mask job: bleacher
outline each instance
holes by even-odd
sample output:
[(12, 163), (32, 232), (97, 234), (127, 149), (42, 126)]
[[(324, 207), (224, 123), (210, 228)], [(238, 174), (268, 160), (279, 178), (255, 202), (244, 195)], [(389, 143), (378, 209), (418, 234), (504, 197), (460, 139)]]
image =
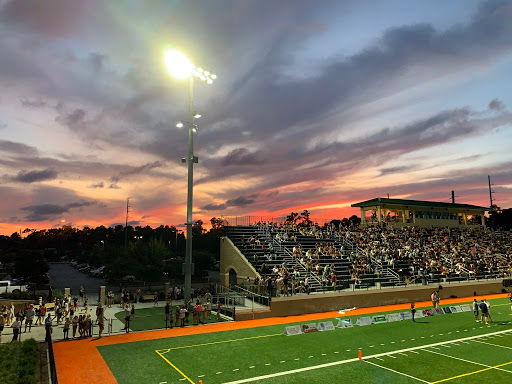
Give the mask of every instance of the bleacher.
[[(225, 227), (226, 234), (259, 274), (261, 279), (274, 278), (284, 274), (281, 266), (285, 265), (289, 275), (296, 274), (294, 285), (309, 280), (309, 291), (319, 291), (351, 289), (366, 289), (377, 286), (386, 287), (414, 284), (430, 284), (509, 276), (512, 269), (510, 253), (511, 236), (507, 233), (490, 234), (471, 230), (441, 228), (421, 229), (410, 227), (406, 229), (390, 229), (377, 227), (332, 229), (319, 227), (273, 226), (259, 225)], [(331, 267), (336, 277), (335, 287), (322, 276), (326, 266)], [(309, 270), (305, 256), (308, 251), (312, 255), (311, 260), (315, 267)], [(293, 248), (302, 248), (302, 254), (294, 256)], [(271, 253), (269, 247), (270, 243), (273, 249)], [(322, 249), (329, 251), (317, 252)]]
[[(253, 266), (263, 279), (270, 277), (275, 278), (274, 267), (280, 268), (285, 262), (290, 272), (295, 268), (299, 273), (296, 282), (303, 281), (308, 278), (310, 292), (341, 290), (349, 288), (356, 289), (368, 289), (379, 284), (383, 287), (396, 285), (401, 283), (393, 276), (379, 276), (372, 272), (359, 274), (357, 281), (352, 277), (351, 270), (354, 265), (356, 252), (353, 246), (342, 239), (333, 237), (319, 238), (313, 235), (304, 234), (297, 230), (286, 230), (289, 239), (278, 240), (276, 236), (281, 230), (274, 230), (259, 226), (235, 226), (233, 227), (225, 227), (225, 232), (233, 243)], [(336, 283), (334, 287), (330, 281), (322, 281), (322, 274), (315, 270), (307, 272), (305, 263), (301, 263), (301, 257), (293, 257), (293, 248), (300, 244), (303, 257), (308, 250), (314, 252), (317, 247), (331, 246), (338, 250), (343, 246), (344, 252), (336, 257), (324, 254), (318, 254), (318, 257), (313, 259), (323, 272), (327, 265), (336, 274)], [(250, 238), (257, 238), (259, 243), (249, 243)], [(273, 252), (270, 252), (269, 243), (272, 243)], [(270, 259), (265, 255), (271, 255)]]

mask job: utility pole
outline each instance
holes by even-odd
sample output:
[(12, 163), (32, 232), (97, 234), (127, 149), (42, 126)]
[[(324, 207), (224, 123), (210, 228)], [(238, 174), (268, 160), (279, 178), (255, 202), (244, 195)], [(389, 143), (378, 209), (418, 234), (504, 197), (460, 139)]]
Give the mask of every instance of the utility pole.
[(492, 186), (490, 175), (488, 175), (489, 194), (490, 198), (491, 217), (492, 229), (495, 230), (495, 207), (494, 202), (493, 193), (495, 193), (491, 186)]
[(126, 256), (127, 250), (127, 226), (129, 214), (129, 209), (130, 205), (129, 204), (130, 197), (127, 198), (126, 209), (126, 213), (125, 230), (125, 235), (124, 250)]

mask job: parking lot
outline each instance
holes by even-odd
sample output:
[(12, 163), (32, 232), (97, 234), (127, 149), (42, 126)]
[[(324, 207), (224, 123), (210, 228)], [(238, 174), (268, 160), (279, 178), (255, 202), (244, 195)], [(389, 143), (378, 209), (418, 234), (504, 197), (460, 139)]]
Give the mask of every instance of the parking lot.
[(49, 275), (51, 280), (51, 284), (54, 290), (59, 289), (63, 293), (65, 288), (71, 288), (71, 295), (78, 294), (80, 287), (83, 286), (87, 295), (92, 296), (97, 296), (100, 285), (107, 285), (107, 283), (104, 279), (93, 277), (87, 274), (81, 272), (70, 264), (70, 262), (58, 262), (56, 263), (50, 263)]

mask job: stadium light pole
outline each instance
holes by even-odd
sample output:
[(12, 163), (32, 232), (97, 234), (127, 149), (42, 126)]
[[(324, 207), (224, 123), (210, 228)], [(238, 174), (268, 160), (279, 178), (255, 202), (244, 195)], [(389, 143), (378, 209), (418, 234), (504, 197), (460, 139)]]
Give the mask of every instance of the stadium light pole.
[(188, 154), (187, 159), (183, 158), (181, 162), (187, 162), (188, 166), (187, 210), (186, 235), (186, 248), (184, 268), (185, 281), (184, 288), (184, 296), (185, 302), (191, 298), (192, 257), (192, 227), (193, 191), (193, 164), (198, 162), (198, 157), (194, 156), (193, 151), (193, 134), (197, 131), (197, 127), (194, 123), (194, 119), (201, 116), (194, 111), (193, 102), (194, 76), (195, 77), (211, 85), (217, 76), (191, 63), (189, 59), (183, 54), (175, 50), (167, 50), (164, 55), (165, 64), (170, 75), (178, 79), (189, 79), (189, 118), (188, 122), (180, 122), (175, 126), (182, 127), (187, 123), (189, 132), (188, 147)]

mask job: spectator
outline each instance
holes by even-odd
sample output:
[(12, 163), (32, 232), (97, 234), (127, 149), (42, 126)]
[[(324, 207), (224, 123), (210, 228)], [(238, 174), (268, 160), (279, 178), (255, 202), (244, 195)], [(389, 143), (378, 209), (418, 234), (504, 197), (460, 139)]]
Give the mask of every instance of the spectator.
[(24, 332), (26, 333), (27, 329), (27, 325), (30, 333), (33, 321), (35, 315), (34, 306), (31, 304), (27, 310), (25, 314), (26, 316), (25, 324), (25, 328)]
[(102, 337), (102, 333), (104, 329), (104, 326), (105, 318), (103, 313), (101, 313), (97, 318), (96, 320), (98, 325), (99, 329), (98, 331), (99, 335), (98, 337), (100, 338)]
[(19, 336), (21, 329), (21, 323), (17, 317), (14, 322), (13, 322), (11, 326), (13, 330), (13, 334), (12, 341), (10, 342), (18, 341)]
[(126, 330), (126, 333), (130, 332), (129, 331), (129, 326), (131, 314), (131, 310), (130, 309), (129, 304), (125, 304), (124, 308), (124, 312), (125, 326), (122, 330)]
[(69, 317), (66, 317), (63, 328), (63, 331), (64, 339), (68, 339), (69, 338), (68, 333), (69, 335), (69, 329), (72, 322)]
[(45, 333), (46, 331), (45, 341), (49, 342), (51, 340), (51, 336), (53, 331), (53, 327), (52, 320), (53, 320), (50, 313), (48, 313), (44, 323), (45, 325)]

